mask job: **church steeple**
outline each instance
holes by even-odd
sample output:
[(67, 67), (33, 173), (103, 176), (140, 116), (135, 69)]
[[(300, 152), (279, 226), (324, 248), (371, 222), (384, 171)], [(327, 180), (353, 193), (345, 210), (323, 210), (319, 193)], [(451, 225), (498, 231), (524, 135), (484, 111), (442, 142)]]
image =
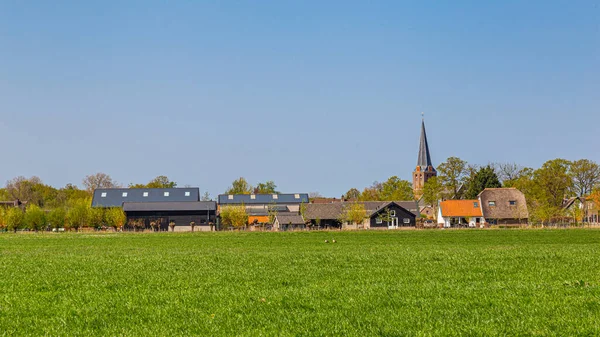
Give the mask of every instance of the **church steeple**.
[(424, 117), (421, 126), (421, 131), (419, 149), (417, 164), (415, 171), (413, 173), (413, 191), (416, 199), (420, 199), (422, 195), (424, 185), (428, 180), (429, 178), (437, 176), (437, 173), (432, 163), (427, 138), (424, 121)]
[(427, 138), (425, 126), (424, 119), (422, 121), (421, 130), (419, 150), (418, 157), (417, 166), (421, 166), (420, 167), (422, 171), (426, 170), (430, 165), (433, 169)]

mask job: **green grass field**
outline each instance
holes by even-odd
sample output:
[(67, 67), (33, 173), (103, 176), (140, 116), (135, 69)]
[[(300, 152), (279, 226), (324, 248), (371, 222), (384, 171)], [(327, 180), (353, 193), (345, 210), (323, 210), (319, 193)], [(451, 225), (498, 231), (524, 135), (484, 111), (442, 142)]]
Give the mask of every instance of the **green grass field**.
[[(300, 232), (292, 233), (81, 234), (0, 234), (0, 335), (188, 336), (267, 335), (385, 335), (505, 335), (600, 335), (600, 230), (472, 230), (438, 231)], [(333, 238), (339, 242), (326, 244), (324, 240)]]

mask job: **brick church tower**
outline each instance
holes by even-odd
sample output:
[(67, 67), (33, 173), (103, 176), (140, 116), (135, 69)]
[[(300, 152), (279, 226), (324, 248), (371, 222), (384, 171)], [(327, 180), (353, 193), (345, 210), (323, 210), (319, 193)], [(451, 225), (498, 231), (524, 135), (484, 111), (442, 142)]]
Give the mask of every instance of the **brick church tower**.
[(432, 164), (430, 153), (428, 145), (424, 121), (423, 118), (422, 123), (420, 141), (417, 165), (415, 170), (413, 173), (413, 190), (416, 199), (420, 199), (422, 195), (425, 182), (427, 182), (429, 178), (437, 176), (437, 173), (435, 169)]

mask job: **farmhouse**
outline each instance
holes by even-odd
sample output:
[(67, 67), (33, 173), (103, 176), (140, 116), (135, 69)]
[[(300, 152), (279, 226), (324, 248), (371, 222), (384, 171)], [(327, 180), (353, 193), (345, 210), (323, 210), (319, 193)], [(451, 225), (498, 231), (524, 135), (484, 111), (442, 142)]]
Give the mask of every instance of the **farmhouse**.
[(91, 207), (111, 208), (116, 207), (122, 208), (127, 217), (127, 226), (137, 229), (146, 229), (166, 231), (211, 231), (216, 221), (216, 203), (212, 201), (199, 201), (199, 188), (159, 188), (155, 189), (120, 188), (116, 189), (95, 189)]
[(481, 205), (484, 218), (487, 223), (491, 225), (519, 225), (527, 223), (529, 216), (525, 195), (519, 190), (515, 188), (485, 188), (478, 196)]
[[(394, 229), (402, 227), (414, 227), (416, 224), (416, 217), (418, 208), (414, 202), (376, 201), (369, 201), (365, 202), (339, 202), (327, 204), (306, 204), (305, 217), (316, 228), (351, 228)], [(344, 214), (353, 204), (358, 204), (363, 206), (366, 212), (366, 216), (362, 223), (358, 224), (350, 224), (344, 220)], [(402, 205), (415, 210), (413, 211), (407, 209)]]
[(265, 224), (269, 222), (269, 212), (273, 212), (278, 214), (289, 213), (294, 213), (299, 214), (301, 204), (309, 202), (308, 194), (304, 193), (295, 193), (290, 194), (223, 194), (218, 196), (218, 205), (219, 209), (226, 206), (243, 205), (249, 217), (248, 224)]

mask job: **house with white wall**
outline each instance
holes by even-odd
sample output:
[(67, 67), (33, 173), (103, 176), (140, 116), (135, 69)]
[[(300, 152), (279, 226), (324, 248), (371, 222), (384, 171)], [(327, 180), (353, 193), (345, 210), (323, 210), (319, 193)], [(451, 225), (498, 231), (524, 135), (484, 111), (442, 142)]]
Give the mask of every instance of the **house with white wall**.
[(482, 227), (485, 222), (479, 200), (446, 200), (439, 203), (437, 219), (437, 222), (440, 227), (448, 228), (453, 227), (464, 227), (477, 228)]

